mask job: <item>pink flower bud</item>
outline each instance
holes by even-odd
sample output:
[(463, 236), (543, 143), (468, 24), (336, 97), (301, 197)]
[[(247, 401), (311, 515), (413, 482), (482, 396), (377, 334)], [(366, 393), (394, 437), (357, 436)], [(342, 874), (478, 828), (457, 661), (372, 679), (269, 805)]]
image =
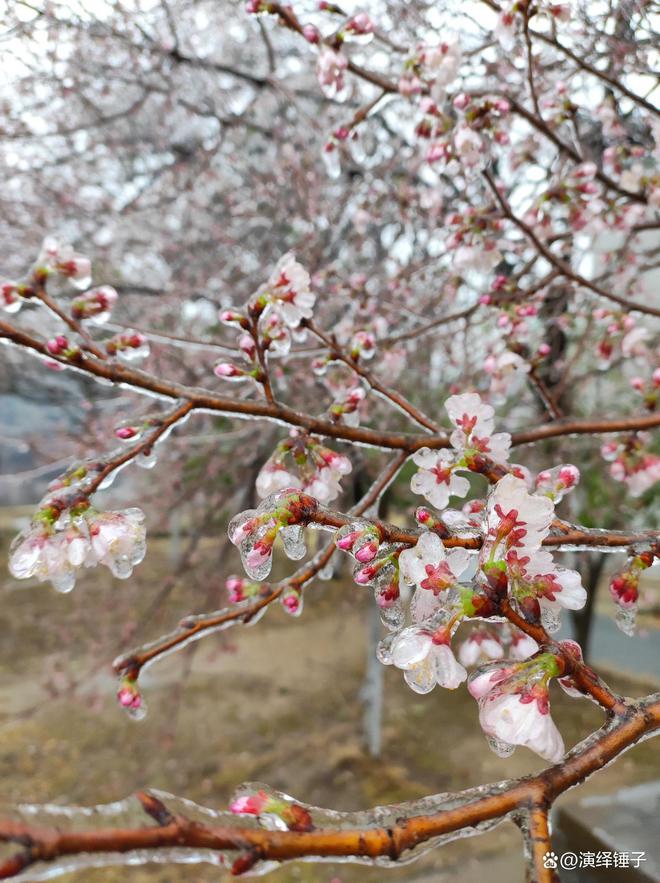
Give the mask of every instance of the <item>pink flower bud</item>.
[(634, 389), (638, 391), (642, 391), (645, 384), (643, 378), (637, 376), (630, 379), (630, 386)]
[(538, 351), (538, 356), (545, 357), (551, 352), (551, 348), (549, 344), (544, 342), (539, 346)]
[(218, 363), (214, 369), (214, 374), (221, 378), (231, 378), (243, 376), (245, 372), (230, 363)]
[(470, 101), (470, 97), (464, 93), (459, 93), (453, 100), (453, 106), (458, 110), (463, 110), (469, 105)]
[(309, 23), (304, 25), (302, 29), (302, 33), (305, 39), (311, 44), (315, 45), (320, 43), (321, 37), (319, 30), (312, 24)]
[(67, 337), (63, 335), (59, 335), (54, 338), (49, 340), (46, 344), (46, 348), (51, 355), (58, 356), (65, 352), (69, 347), (69, 343)]
[(116, 428), (114, 433), (116, 437), (122, 440), (128, 440), (138, 435), (138, 431), (135, 427), (129, 426)]

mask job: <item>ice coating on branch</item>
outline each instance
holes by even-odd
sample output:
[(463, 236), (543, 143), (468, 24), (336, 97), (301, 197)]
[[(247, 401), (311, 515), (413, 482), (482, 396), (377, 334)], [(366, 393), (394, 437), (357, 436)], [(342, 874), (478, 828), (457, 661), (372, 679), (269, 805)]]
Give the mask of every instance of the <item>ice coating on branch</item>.
[(305, 550), (302, 526), (308, 522), (318, 506), (316, 500), (289, 487), (264, 499), (258, 508), (241, 512), (232, 519), (228, 527), (228, 534), (231, 542), (239, 549), (246, 573), (255, 581), (263, 581), (271, 571), (274, 541), (280, 531), (285, 530), (283, 541), (285, 552), (296, 560), (304, 556)]
[(10, 547), (9, 570), (16, 579), (34, 578), (41, 582), (48, 580), (59, 592), (67, 592), (73, 589), (77, 576), (82, 569), (100, 564), (109, 568), (115, 577), (127, 580), (135, 566), (143, 560), (146, 550), (146, 535), (143, 512), (136, 508), (117, 511), (101, 512), (91, 508), (85, 498), (74, 495), (72, 499), (62, 495), (45, 498), (29, 527), (16, 536)]
[(468, 690), (479, 703), (479, 720), (493, 750), (502, 756), (509, 756), (513, 746), (521, 745), (529, 748), (550, 762), (558, 762), (563, 756), (565, 750), (563, 740), (549, 713), (548, 681), (560, 672), (556, 657), (548, 653), (542, 653), (527, 662), (513, 663), (508, 661), (492, 663), (477, 670), (469, 679)]
[(505, 464), (508, 458), (511, 439), (509, 433), (494, 433), (494, 411), (491, 406), (482, 402), (479, 395), (470, 393), (450, 397), (444, 405), (455, 428), (450, 435), (451, 449), (432, 450), (424, 447), (414, 453), (412, 459), (420, 468), (411, 481), (411, 491), (422, 495), (438, 509), (445, 509), (452, 495), (464, 497), (471, 487), (467, 478), (456, 473), (460, 471), (481, 471), (487, 463)]

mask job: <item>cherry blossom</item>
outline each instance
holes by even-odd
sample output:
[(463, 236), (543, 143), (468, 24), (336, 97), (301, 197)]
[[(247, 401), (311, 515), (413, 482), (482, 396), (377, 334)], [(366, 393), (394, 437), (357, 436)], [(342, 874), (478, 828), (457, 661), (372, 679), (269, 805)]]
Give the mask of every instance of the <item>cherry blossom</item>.
[(502, 560), (509, 549), (514, 549), (535, 551), (547, 535), (554, 515), (554, 504), (549, 498), (529, 493), (525, 481), (513, 475), (507, 475), (498, 481), (488, 498), (486, 510), (486, 533), (484, 550), (487, 546), (491, 560)]
[(345, 73), (348, 63), (344, 55), (324, 46), (319, 53), (317, 64), (317, 77), (322, 90), (328, 98), (342, 101), (346, 96), (346, 90)]
[(538, 550), (521, 554), (515, 549), (510, 549), (506, 556), (506, 567), (509, 584), (509, 593), (521, 612), (535, 620), (540, 617), (547, 631), (553, 632), (559, 627), (557, 615), (559, 608), (576, 610), (582, 608), (586, 601), (587, 594), (581, 582), (580, 574), (576, 571), (556, 567), (552, 555), (548, 551)]
[(485, 662), (502, 658), (504, 654), (504, 647), (499, 637), (492, 629), (482, 626), (473, 629), (468, 636), (462, 643), (459, 650), (458, 658), (461, 664), (466, 668)]
[(75, 320), (87, 320), (94, 324), (104, 324), (110, 316), (111, 311), (118, 297), (117, 291), (112, 287), (106, 285), (91, 289), (75, 297), (71, 303), (71, 314)]
[(91, 263), (89, 259), (80, 254), (76, 253), (70, 245), (60, 243), (52, 237), (47, 237), (44, 241), (39, 255), (33, 269), (33, 275), (37, 281), (44, 282), (50, 275), (54, 274), (66, 279), (76, 288), (85, 290), (91, 281)]
[(565, 751), (563, 740), (549, 713), (548, 680), (560, 673), (556, 659), (552, 654), (541, 654), (528, 661), (514, 664), (507, 662), (495, 663), (478, 670), (469, 680), (468, 689), (479, 704), (479, 720), (484, 732), (491, 740), (491, 747), (504, 756), (508, 755), (514, 746), (519, 745), (527, 747), (548, 761), (555, 763), (561, 759)]
[(415, 546), (402, 552), (399, 557), (400, 576), (403, 582), (432, 592), (436, 595), (456, 584), (469, 563), (469, 553), (464, 549), (454, 549), (446, 552), (442, 541), (438, 535), (430, 531), (424, 531)]
[(303, 318), (311, 318), (316, 297), (310, 290), (310, 277), (304, 267), (296, 261), (293, 253), (287, 253), (278, 262), (266, 285), (266, 291), (260, 294), (281, 317), (285, 324), (291, 328), (297, 327)]

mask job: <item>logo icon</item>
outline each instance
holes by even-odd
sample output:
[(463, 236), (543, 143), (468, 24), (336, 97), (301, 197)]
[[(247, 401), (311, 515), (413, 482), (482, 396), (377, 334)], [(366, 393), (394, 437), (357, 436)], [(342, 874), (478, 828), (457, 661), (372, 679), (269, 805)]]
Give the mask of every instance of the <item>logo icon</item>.
[(547, 869), (556, 869), (558, 866), (558, 857), (556, 853), (552, 851), (549, 851), (544, 854), (543, 859), (543, 867)]

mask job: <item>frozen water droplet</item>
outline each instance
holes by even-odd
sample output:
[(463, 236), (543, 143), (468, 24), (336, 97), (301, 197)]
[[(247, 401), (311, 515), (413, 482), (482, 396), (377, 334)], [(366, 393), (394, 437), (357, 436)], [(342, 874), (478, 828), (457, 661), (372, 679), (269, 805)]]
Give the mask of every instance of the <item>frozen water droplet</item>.
[(51, 575), (50, 579), (54, 589), (61, 593), (68, 593), (74, 589), (76, 578), (74, 570), (67, 570)]
[(293, 560), (298, 560), (304, 557), (307, 552), (304, 537), (304, 530), (302, 526), (298, 525), (290, 525), (292, 526), (282, 527), (279, 532), (285, 551), (288, 557)]
[(131, 719), (136, 721), (140, 721), (146, 718), (147, 714), (147, 706), (143, 701), (139, 706), (135, 707), (126, 707), (125, 710), (128, 715)]
[(318, 578), (325, 581), (332, 579), (334, 575), (334, 568), (332, 562), (328, 562), (326, 566), (322, 568), (318, 571)]
[(636, 605), (625, 607), (617, 604), (615, 616), (615, 622), (618, 628), (625, 634), (629, 636), (634, 636), (636, 632), (636, 624), (637, 610)]
[(156, 465), (157, 459), (156, 453), (153, 451), (140, 453), (135, 459), (135, 463), (142, 468), (147, 469), (151, 469)]
[(377, 659), (384, 665), (393, 665), (392, 648), (393, 643), (397, 637), (397, 633), (393, 632), (382, 639), (377, 646), (376, 651)]
[(515, 749), (515, 745), (503, 741), (491, 736), (487, 736), (487, 741), (490, 748), (496, 755), (502, 758), (507, 758), (511, 756)]
[(400, 630), (404, 623), (405, 616), (403, 608), (400, 602), (395, 602), (392, 606), (386, 607), (379, 607), (381, 621), (388, 630), (394, 632)]
[(546, 631), (550, 634), (556, 633), (561, 628), (561, 621), (559, 612), (553, 608), (545, 604), (541, 604), (541, 622)]

